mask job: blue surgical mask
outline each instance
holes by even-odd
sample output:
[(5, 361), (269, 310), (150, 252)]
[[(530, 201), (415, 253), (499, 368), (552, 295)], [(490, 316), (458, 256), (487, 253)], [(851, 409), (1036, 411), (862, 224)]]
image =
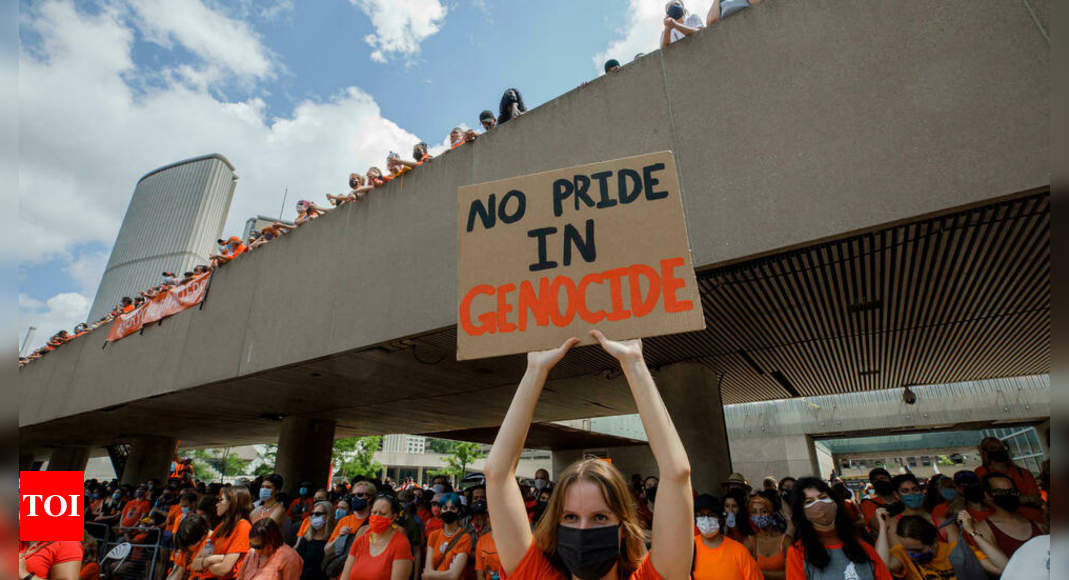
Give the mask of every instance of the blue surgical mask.
[(298, 491), (299, 491), (299, 495), (304, 496), (308, 494), (308, 488), (306, 487), (300, 487)]
[(259, 498), (261, 501), (265, 501), (271, 498), (273, 489), (262, 487), (259, 490)]
[(736, 527), (737, 513), (730, 512), (725, 514), (725, 523), (728, 528), (732, 528)]
[(341, 519), (347, 515), (347, 512), (342, 508), (337, 508), (335, 512), (335, 516), (336, 520), (340, 520)]
[(775, 523), (774, 517), (768, 516), (760, 515), (751, 516), (751, 521), (756, 528), (761, 529), (766, 529), (772, 527)]
[(312, 528), (316, 530), (322, 529), (325, 524), (325, 518), (322, 516), (311, 516), (309, 523)]
[(182, 506), (181, 511), (183, 515), (188, 515), (190, 512), (191, 511), (189, 507), (183, 507)]
[(956, 499), (958, 495), (957, 489), (953, 488), (941, 488), (940, 492), (943, 498), (948, 501), (952, 501)]
[(112, 495), (112, 497), (115, 501), (116, 500), (120, 499), (121, 495), (120, 493), (116, 492)]
[(916, 509), (920, 508), (923, 506), (925, 498), (924, 494), (920, 493), (913, 493), (911, 494), (905, 494), (901, 495), (902, 502), (907, 508)]

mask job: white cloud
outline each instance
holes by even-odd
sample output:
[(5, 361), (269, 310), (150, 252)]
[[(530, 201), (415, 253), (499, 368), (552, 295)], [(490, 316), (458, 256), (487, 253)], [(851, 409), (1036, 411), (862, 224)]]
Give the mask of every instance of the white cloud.
[[(130, 55), (134, 35), (121, 14), (107, 10), (95, 15), (78, 12), (68, 0), (55, 0), (38, 5), (26, 24), (42, 36), (40, 51), (22, 52), (19, 65), (20, 147), (18, 244), (12, 244), (23, 260), (36, 261), (73, 254), (74, 248), (87, 243), (112, 245), (137, 179), (154, 168), (189, 157), (217, 151), (229, 157), (241, 177), (232, 204), (226, 232), (237, 233), (248, 216), (277, 213), (282, 189), (288, 185), (292, 201), (298, 196), (321, 199), (323, 193), (344, 191), (349, 172), (383, 164), (387, 150), (409, 151), (420, 139), (382, 116), (376, 101), (357, 87), (349, 87), (324, 100), (302, 102), (288, 118), (267, 118), (261, 98), (227, 102), (202, 88), (174, 80), (164, 87), (150, 87), (136, 97), (124, 78), (138, 79)], [(83, 289), (95, 273), (80, 264), (69, 268)], [(293, 217), (293, 205), (287, 204), (287, 217)]]
[(365, 36), (365, 42), (374, 49), (370, 56), (373, 61), (385, 63), (391, 56), (398, 55), (408, 59), (418, 54), (423, 40), (437, 33), (445, 17), (447, 10), (443, 3), (436, 0), (349, 0), (352, 4), (360, 8), (371, 20), (376, 33)]
[[(657, 0), (630, 0), (628, 9), (629, 19), (627, 24), (618, 31), (618, 38), (612, 41), (604, 51), (594, 56), (593, 62), (598, 73), (602, 72), (605, 61), (616, 58), (622, 65), (631, 62), (638, 53), (649, 53), (659, 49), (661, 34), (664, 28), (665, 10), (665, 2)], [(686, 2), (689, 11), (698, 15), (704, 23), (712, 0), (707, 0), (700, 2)]]
[(91, 296), (95, 295), (109, 258), (109, 253), (98, 251), (80, 252), (77, 257), (72, 259), (63, 269), (72, 279), (81, 293)]
[(31, 325), (37, 328), (31, 336), (27, 351), (44, 344), (52, 335), (61, 330), (71, 330), (77, 323), (85, 321), (91, 304), (90, 298), (78, 293), (59, 293), (43, 302), (21, 294), (18, 298), (19, 314), (18, 333), (19, 345), (21, 347), (27, 328)]
[(135, 20), (147, 40), (168, 48), (175, 41), (206, 62), (206, 67), (199, 72), (200, 81), (215, 82), (224, 78), (227, 73), (232, 73), (241, 79), (261, 79), (270, 77), (273, 73), (272, 64), (268, 52), (255, 33), (245, 22), (233, 19), (205, 5), (199, 0), (128, 0), (139, 18)]

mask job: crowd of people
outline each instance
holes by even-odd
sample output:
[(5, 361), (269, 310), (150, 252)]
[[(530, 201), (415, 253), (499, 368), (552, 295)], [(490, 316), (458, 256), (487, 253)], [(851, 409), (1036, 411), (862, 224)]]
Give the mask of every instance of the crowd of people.
[[(166, 484), (153, 480), (137, 486), (91, 480), (85, 483), (86, 527), (110, 527), (110, 536), (138, 545), (154, 530), (159, 534), (163, 565), (152, 580), (218, 579), (231, 580), (356, 580), (549, 578), (714, 579), (927, 579), (1026, 578), (1047, 561), (1034, 540), (1049, 542), (1045, 491), (1030, 472), (1014, 464), (1003, 440), (989, 437), (980, 442), (981, 467), (921, 481), (909, 472), (893, 476), (883, 467), (871, 470), (868, 484), (855, 492), (839, 477), (767, 477), (756, 491), (740, 473), (730, 475), (715, 495), (692, 490), (690, 462), (715, 460), (687, 455), (643, 360), (641, 340), (613, 341), (593, 330), (602, 347), (619, 362), (632, 393), (659, 471), (656, 476), (626, 478), (610, 463), (594, 457), (577, 461), (552, 480), (546, 469), (537, 471), (533, 481), (516, 478), (516, 466), (548, 373), (578, 341), (574, 337), (556, 349), (528, 354), (528, 367), (502, 423), (482, 474), (472, 474), (454, 485), (442, 475), (425, 484), (365, 478), (321, 488), (308, 481), (300, 482), (291, 496), (281, 475), (273, 474), (236, 485), (195, 481), (190, 460), (177, 458)], [(92, 580), (116, 571), (98, 553), (93, 533), (83, 543), (22, 544), (19, 577)]]

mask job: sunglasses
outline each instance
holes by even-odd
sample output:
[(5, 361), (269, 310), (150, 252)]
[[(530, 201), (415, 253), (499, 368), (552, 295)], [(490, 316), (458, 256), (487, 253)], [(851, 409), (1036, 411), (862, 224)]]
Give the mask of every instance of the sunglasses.
[(311, 513), (311, 515), (324, 516), (324, 517), (328, 515), (326, 512), (320, 511), (315, 511)]

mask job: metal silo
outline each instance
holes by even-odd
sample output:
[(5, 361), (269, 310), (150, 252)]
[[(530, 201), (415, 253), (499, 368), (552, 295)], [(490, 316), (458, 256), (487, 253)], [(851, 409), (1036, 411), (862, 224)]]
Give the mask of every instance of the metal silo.
[(211, 154), (174, 163), (149, 172), (138, 181), (89, 314), (89, 320), (96, 320), (106, 315), (123, 296), (136, 296), (137, 292), (159, 284), (162, 271), (174, 271), (180, 275), (198, 264), (206, 264), (222, 232), (238, 177), (232, 164), (221, 154)]

